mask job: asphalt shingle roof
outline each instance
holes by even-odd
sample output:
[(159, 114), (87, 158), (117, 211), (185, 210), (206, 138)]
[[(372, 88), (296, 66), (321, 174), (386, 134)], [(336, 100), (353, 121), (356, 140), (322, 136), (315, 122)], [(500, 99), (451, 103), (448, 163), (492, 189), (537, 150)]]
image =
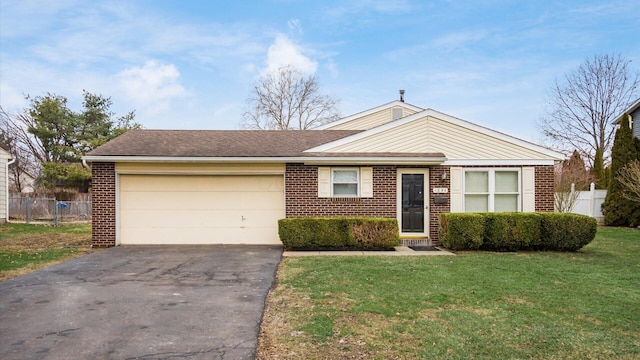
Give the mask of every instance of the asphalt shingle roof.
[(303, 156), (302, 151), (361, 132), (360, 130), (302, 130), (294, 131), (244, 130), (131, 130), (88, 153), (87, 156), (147, 156), (170, 157), (290, 157)]

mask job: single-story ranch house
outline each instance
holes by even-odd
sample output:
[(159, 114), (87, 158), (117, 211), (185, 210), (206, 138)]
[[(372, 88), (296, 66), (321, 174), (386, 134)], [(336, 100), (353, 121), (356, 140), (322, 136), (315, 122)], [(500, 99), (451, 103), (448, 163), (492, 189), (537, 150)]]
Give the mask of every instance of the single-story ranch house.
[(280, 218), (355, 216), (398, 218), (401, 238), (437, 242), (438, 215), (443, 212), (554, 211), (553, 181), (554, 164), (565, 158), (560, 153), (431, 109), (423, 109), (401, 101), (394, 101), (332, 122), (315, 130), (293, 131), (228, 130), (132, 130), (87, 154), (83, 159), (92, 168), (93, 204), (93, 246), (108, 246), (134, 244), (279, 244), (277, 222)]

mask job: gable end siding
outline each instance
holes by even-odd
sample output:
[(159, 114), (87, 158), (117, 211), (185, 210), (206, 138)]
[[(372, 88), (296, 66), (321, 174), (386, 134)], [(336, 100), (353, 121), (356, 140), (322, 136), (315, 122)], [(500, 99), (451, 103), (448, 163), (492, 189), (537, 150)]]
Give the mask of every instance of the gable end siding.
[(108, 247), (116, 245), (116, 187), (115, 164), (97, 162), (92, 164), (92, 198), (93, 202), (92, 211), (92, 247)]

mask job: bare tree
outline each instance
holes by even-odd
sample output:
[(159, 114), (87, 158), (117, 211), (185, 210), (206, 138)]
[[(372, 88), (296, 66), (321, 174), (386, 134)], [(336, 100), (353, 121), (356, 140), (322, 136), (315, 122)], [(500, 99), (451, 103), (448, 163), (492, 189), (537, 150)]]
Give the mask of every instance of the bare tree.
[(0, 141), (5, 149), (10, 153), (15, 161), (9, 168), (9, 179), (12, 190), (18, 192), (22, 192), (25, 187), (33, 186), (35, 181), (40, 175), (40, 158), (44, 157), (44, 153), (41, 152), (42, 144), (32, 135), (26, 130), (25, 121), (30, 121), (28, 115), (24, 114), (9, 115), (0, 105)]
[(577, 200), (579, 193), (578, 191), (588, 189), (591, 177), (586, 170), (585, 165), (578, 151), (574, 150), (572, 156), (555, 169), (554, 190), (554, 200), (555, 210), (561, 212), (571, 212)]
[(593, 169), (596, 150), (600, 150), (605, 160), (609, 157), (614, 135), (614, 129), (612, 123), (636, 98), (640, 84), (640, 76), (637, 72), (633, 74), (629, 67), (630, 61), (618, 55), (597, 55), (584, 61), (575, 71), (568, 73), (560, 80), (556, 79), (552, 86), (549, 94), (547, 114), (541, 121), (539, 125), (545, 137), (559, 150), (567, 152), (577, 148)]
[(617, 180), (619, 181), (623, 188), (622, 195), (626, 198), (634, 202), (640, 203), (640, 160), (633, 160), (621, 169), (620, 170), (617, 176)]
[(288, 65), (272, 72), (257, 80), (248, 99), (248, 109), (244, 114), (242, 126), (249, 129), (276, 130), (305, 130), (336, 120), (338, 116), (336, 105), (337, 101), (329, 96), (320, 94), (317, 80), (313, 75), (307, 76), (293, 67)]

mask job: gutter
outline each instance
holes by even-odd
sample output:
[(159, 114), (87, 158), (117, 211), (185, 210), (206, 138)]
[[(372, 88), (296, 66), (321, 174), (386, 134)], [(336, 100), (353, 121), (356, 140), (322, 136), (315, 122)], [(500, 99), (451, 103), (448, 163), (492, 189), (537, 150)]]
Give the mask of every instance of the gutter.
[(5, 182), (6, 210), (5, 208), (6, 214), (5, 212), (6, 218), (6, 223), (10, 222), (9, 221), (9, 168), (8, 168), (11, 164), (15, 163), (16, 159), (12, 159), (12, 160), (6, 162), (5, 176), (6, 174)]

